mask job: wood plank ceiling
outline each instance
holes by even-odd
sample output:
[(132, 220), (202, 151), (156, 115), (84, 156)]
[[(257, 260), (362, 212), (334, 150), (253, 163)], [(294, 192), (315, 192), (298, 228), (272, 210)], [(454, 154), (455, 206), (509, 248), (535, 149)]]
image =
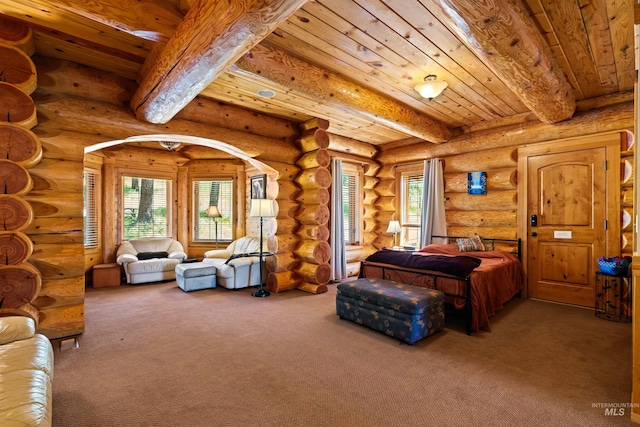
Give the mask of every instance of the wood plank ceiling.
[[(142, 86), (162, 82), (153, 78), (163, 60), (170, 69), (185, 65), (174, 49), (170, 53), (171, 40), (198, 29), (197, 41), (208, 40), (199, 56), (210, 56), (211, 49), (233, 45), (223, 38), (240, 34), (231, 22), (223, 28), (212, 23), (232, 15), (249, 21), (256, 17), (267, 30), (254, 41), (241, 39), (233, 47), (245, 49), (213, 63), (216, 73), (210, 83), (203, 74), (198, 82), (185, 71), (170, 87), (202, 85), (199, 95), (298, 122), (317, 117), (328, 119), (333, 133), (378, 145), (409, 138), (443, 143), (456, 133), (533, 118), (550, 123), (570, 118), (581, 105), (598, 98), (598, 106), (611, 100), (632, 99), (634, 74), (633, 0), (373, 0), (261, 1), (242, 0), (230, 2), (195, 0), (109, 0), (91, 3), (80, 0), (0, 0), (0, 17), (21, 21), (33, 27), (38, 55), (69, 60), (140, 82)], [(449, 84), (444, 93), (431, 101), (421, 98), (413, 87), (431, 73)], [(271, 89), (276, 95), (268, 99), (257, 95), (258, 90)], [(165, 99), (149, 90), (141, 95)], [(198, 57), (198, 45), (186, 47)]]

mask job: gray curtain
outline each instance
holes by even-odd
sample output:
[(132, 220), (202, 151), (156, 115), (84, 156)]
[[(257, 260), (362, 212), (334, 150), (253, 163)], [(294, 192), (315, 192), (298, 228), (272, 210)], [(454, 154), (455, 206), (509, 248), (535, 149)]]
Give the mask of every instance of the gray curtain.
[(424, 161), (423, 191), (420, 242), (423, 247), (431, 243), (431, 236), (435, 235), (446, 236), (446, 222), (444, 200), (445, 202), (442, 164), (441, 159), (436, 158)]
[(331, 190), (331, 236), (330, 241), (332, 253), (330, 263), (332, 270), (332, 280), (342, 280), (347, 278), (346, 255), (346, 250), (344, 236), (343, 200), (342, 193), (342, 182), (343, 178), (342, 167), (342, 160), (336, 159), (332, 159), (332, 168), (333, 178)]

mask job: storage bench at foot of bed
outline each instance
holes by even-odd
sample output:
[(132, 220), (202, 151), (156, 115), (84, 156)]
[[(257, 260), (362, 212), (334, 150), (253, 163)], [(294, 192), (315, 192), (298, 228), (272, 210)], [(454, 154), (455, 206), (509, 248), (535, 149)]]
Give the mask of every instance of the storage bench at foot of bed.
[(418, 287), (387, 280), (374, 278), (361, 278), (356, 280), (339, 284), (337, 288), (336, 301), (336, 310), (340, 318), (349, 320), (374, 330), (391, 336), (402, 341), (412, 344), (419, 340), (443, 329), (444, 325), (444, 307), (445, 295), (437, 290)]

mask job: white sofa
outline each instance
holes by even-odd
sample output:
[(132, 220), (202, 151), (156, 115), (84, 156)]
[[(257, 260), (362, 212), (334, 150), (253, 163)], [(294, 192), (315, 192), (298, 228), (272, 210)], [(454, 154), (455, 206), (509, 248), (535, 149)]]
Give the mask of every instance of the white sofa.
[[(230, 244), (226, 249), (220, 250), (213, 250), (205, 252), (203, 262), (216, 266), (216, 284), (229, 289), (238, 289), (247, 287), (261, 285), (259, 256), (246, 256), (246, 254), (253, 253), (258, 253), (260, 249), (260, 239), (256, 237), (241, 237)], [(263, 271), (262, 284), (266, 278), (267, 269), (263, 265)], [(263, 251), (266, 251), (266, 243), (263, 242)]]
[(119, 246), (116, 256), (116, 262), (123, 266), (126, 277), (127, 283), (134, 284), (172, 280), (176, 278), (175, 268), (177, 264), (182, 263), (187, 257), (182, 245), (178, 241), (171, 238), (139, 238), (125, 241)]
[(52, 426), (52, 396), (54, 361), (53, 349), (49, 340), (43, 335), (35, 333), (35, 323), (32, 318), (21, 316), (0, 317), (0, 426)]

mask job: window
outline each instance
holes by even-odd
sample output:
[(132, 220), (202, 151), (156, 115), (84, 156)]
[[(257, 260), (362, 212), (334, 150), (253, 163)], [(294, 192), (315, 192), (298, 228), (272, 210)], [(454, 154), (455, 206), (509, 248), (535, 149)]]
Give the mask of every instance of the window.
[(343, 163), (343, 172), (342, 189), (343, 203), (344, 233), (345, 243), (355, 245), (360, 243), (362, 210), (362, 195), (361, 186), (362, 179), (361, 172), (361, 168), (354, 164)]
[(122, 214), (123, 222), (124, 239), (128, 239), (144, 237), (171, 237), (170, 217), (171, 195), (171, 180), (142, 177), (123, 176), (123, 210)]
[[(234, 228), (234, 193), (235, 183), (232, 178), (227, 178), (223, 179), (210, 181), (193, 181), (194, 206), (193, 209), (194, 215), (193, 222), (194, 226), (193, 231), (193, 241), (232, 241)], [(213, 219), (206, 216), (206, 213), (209, 206), (217, 206), (222, 218)], [(217, 239), (216, 236), (216, 222), (217, 224)]]
[(422, 210), (423, 188), (423, 174), (421, 173), (407, 171), (406, 173), (401, 172), (400, 189), (400, 223), (402, 230), (400, 242), (401, 245), (419, 246), (420, 236), (420, 229)]
[(84, 248), (97, 248), (99, 245), (99, 228), (98, 205), (98, 175), (96, 172), (89, 170), (85, 170), (83, 174), (83, 194), (84, 198), (83, 215)]

